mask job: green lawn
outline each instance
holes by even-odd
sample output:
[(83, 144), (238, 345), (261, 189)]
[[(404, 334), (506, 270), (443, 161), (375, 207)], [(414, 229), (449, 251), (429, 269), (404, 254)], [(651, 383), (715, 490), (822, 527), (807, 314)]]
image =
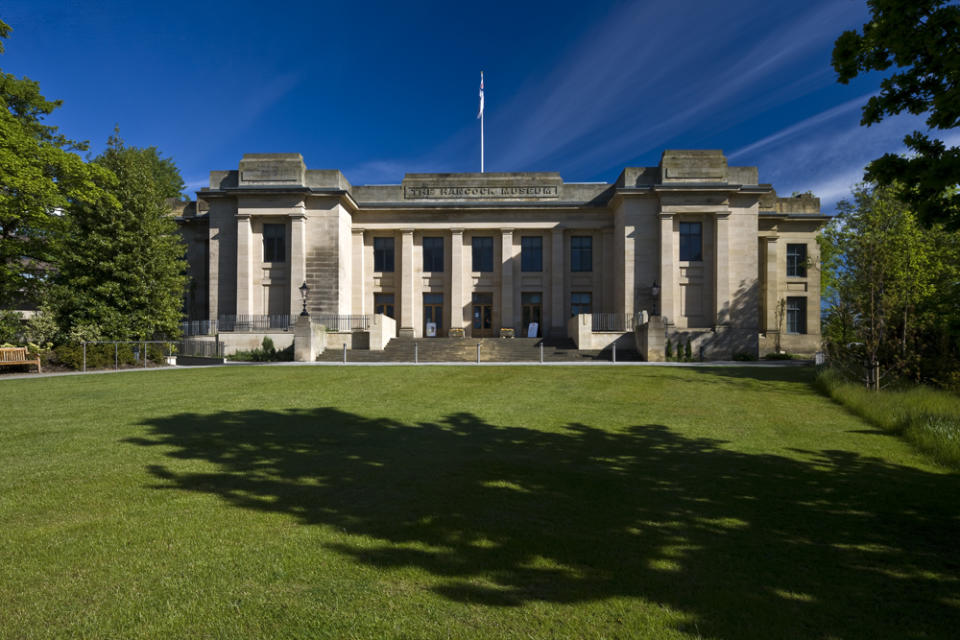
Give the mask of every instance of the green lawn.
[(954, 638), (960, 623), (960, 476), (932, 465), (899, 439), (875, 429), (813, 390), (810, 369), (703, 369), (628, 367), (247, 367), (122, 373), (0, 382), (0, 638), (757, 638)]

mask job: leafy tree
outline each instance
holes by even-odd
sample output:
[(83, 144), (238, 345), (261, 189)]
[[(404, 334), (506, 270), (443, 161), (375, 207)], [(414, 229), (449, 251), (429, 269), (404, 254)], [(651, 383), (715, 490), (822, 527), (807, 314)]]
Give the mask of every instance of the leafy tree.
[(112, 197), (80, 204), (70, 209), (71, 225), (58, 278), (57, 301), (62, 325), (113, 339), (146, 338), (178, 335), (185, 276), (184, 247), (166, 202), (173, 184), (182, 183), (174, 165), (168, 160), (160, 160), (155, 148), (126, 147), (117, 134), (108, 139), (107, 150), (92, 161), (111, 176), (100, 186)]
[(938, 295), (944, 284), (958, 275), (953, 251), (947, 251), (948, 246), (956, 244), (956, 236), (937, 229), (922, 229), (910, 207), (896, 197), (897, 188), (861, 185), (854, 189), (854, 201), (838, 203), (839, 213), (824, 230), (824, 243), (831, 248), (822, 258), (822, 268), (831, 283), (827, 298), (829, 306), (824, 332), (832, 357), (851, 372), (862, 367), (864, 380), (871, 388), (879, 389), (885, 376), (924, 377), (925, 344), (938, 330), (934, 310), (943, 296)]
[[(0, 304), (15, 303), (22, 298), (38, 300), (45, 287), (51, 263), (56, 261), (59, 241), (65, 230), (66, 221), (63, 212), (71, 203), (97, 201), (103, 196), (98, 185), (105, 181), (109, 172), (101, 167), (88, 165), (74, 151), (85, 150), (85, 144), (69, 140), (57, 132), (57, 128), (43, 123), (43, 119), (61, 105), (60, 101), (49, 101), (41, 94), (37, 83), (27, 78), (19, 78), (0, 70)], [(0, 49), (11, 28), (0, 20)]]
[[(917, 115), (926, 114), (928, 127), (940, 131), (955, 128), (960, 122), (960, 9), (953, 0), (867, 0), (873, 17), (860, 31), (848, 30), (837, 39), (833, 52), (832, 63), (840, 82), (845, 84), (861, 73), (887, 70), (895, 66), (897, 71), (882, 81), (879, 95), (871, 97), (863, 109), (861, 124), (867, 126), (877, 123), (888, 116), (906, 112)], [(960, 172), (960, 148), (946, 146), (943, 142), (917, 130), (905, 137), (905, 144), (913, 152), (910, 157), (887, 154), (869, 164), (865, 179), (886, 186), (899, 184), (899, 197), (914, 208), (924, 225), (943, 222), (950, 228), (960, 228), (960, 194), (956, 189)]]

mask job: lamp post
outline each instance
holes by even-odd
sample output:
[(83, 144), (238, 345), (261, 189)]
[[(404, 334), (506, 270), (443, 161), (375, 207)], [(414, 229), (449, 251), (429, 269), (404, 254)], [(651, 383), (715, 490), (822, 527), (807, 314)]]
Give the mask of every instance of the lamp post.
[(655, 280), (651, 287), (651, 292), (653, 299), (653, 315), (658, 315), (657, 312), (658, 297), (660, 293), (660, 287)]
[(308, 316), (309, 314), (307, 310), (307, 300), (309, 291), (309, 287), (305, 281), (299, 288), (303, 303), (303, 308), (300, 316)]

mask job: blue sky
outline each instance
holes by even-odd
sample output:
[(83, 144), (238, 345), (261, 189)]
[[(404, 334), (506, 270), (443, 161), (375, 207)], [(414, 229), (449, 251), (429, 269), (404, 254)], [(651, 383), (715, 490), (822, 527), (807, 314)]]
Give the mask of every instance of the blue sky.
[(904, 133), (923, 125), (919, 117), (899, 116), (867, 129), (859, 126), (860, 107), (880, 83), (876, 74), (839, 85), (829, 64), (833, 42), (843, 30), (860, 26), (869, 17), (864, 0), (755, 1), (519, 2), (242, 2), (216, 3), (8, 0), (0, 7), (0, 17), (14, 28), (0, 62), (4, 71), (38, 80), (45, 95), (65, 103), (49, 120), (71, 138), (89, 140), (97, 153), (116, 124), (129, 145), (156, 146), (178, 164), (191, 192), (207, 183), (209, 170), (234, 168), (247, 152), (301, 152), (309, 168), (339, 168), (353, 184), (399, 183), (406, 171), (479, 171), (478, 82), (481, 68), (486, 78), (486, 171), (558, 171), (566, 181), (613, 181), (624, 166), (655, 166), (664, 148), (721, 148), (734, 165), (759, 165), (761, 182), (772, 182), (781, 195), (812, 189), (829, 212), (860, 178), (865, 163), (887, 151), (901, 151)]

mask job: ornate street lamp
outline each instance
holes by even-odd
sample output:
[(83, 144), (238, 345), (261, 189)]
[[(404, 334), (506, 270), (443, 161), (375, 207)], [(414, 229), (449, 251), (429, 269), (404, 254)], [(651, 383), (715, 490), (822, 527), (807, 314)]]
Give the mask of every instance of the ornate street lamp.
[(660, 293), (660, 287), (655, 280), (651, 287), (651, 292), (653, 299), (653, 315), (657, 315), (657, 309), (658, 297)]
[(299, 288), (303, 303), (303, 308), (300, 316), (308, 316), (309, 314), (307, 310), (307, 301), (309, 290), (308, 284), (304, 281), (302, 285)]

